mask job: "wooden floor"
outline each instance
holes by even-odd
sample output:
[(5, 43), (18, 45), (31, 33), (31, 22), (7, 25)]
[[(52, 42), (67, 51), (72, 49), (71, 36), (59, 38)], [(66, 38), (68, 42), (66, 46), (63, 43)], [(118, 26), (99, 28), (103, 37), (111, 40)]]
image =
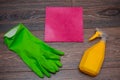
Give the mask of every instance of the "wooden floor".
[[(0, 80), (120, 80), (120, 0), (88, 0), (90, 1), (82, 0), (0, 0)], [(44, 27), (45, 11), (45, 7), (48, 6), (79, 6), (83, 7), (84, 11), (84, 16), (83, 14), (84, 20), (84, 39), (85, 39), (83, 43), (61, 43), (63, 42), (55, 43), (47, 43), (51, 46), (65, 52), (65, 54), (61, 59), (63, 66), (60, 70), (60, 71), (55, 74), (53, 74), (51, 78), (50, 78), (44, 77), (46, 78), (42, 79), (35, 75), (23, 62), (16, 54), (8, 50), (6, 46), (4, 45), (3, 41), (3, 37), (4, 33), (8, 30), (14, 25), (20, 22), (24, 23), (30, 29), (32, 33), (38, 37), (43, 40), (44, 36)], [(94, 33), (95, 29), (95, 27), (99, 27), (100, 28), (109, 35), (107, 42), (105, 58), (101, 71), (99, 75), (95, 77), (91, 77), (80, 72), (78, 68), (79, 62), (85, 50), (98, 41), (100, 40), (98, 39), (90, 43), (88, 42), (88, 38)]]
[[(54, 75), (50, 78), (44, 78), (44, 80), (119, 80), (120, 78), (120, 32), (120, 28), (102, 28), (109, 36), (107, 43), (105, 59), (102, 69), (100, 73), (97, 77), (89, 77), (89, 76), (84, 74), (80, 72), (79, 71), (78, 67), (80, 59), (83, 54), (84, 50), (86, 49), (98, 41), (99, 41), (99, 39), (90, 43), (87, 42), (88, 38), (93, 34), (94, 30), (95, 29), (85, 29), (84, 32), (85, 36), (85, 40), (84, 43), (48, 43), (49, 45), (65, 52), (65, 54), (62, 58), (63, 67), (61, 68), (59, 72)], [(32, 72), (31, 71), (21, 60), (16, 54), (8, 50), (4, 44), (3, 43), (3, 34), (0, 34), (0, 80), (43, 80), (41, 79), (40, 79)], [(43, 35), (44, 31), (33, 31), (33, 34), (37, 36), (41, 39), (43, 40)]]
[(104, 27), (119, 27), (120, 25), (120, 0), (87, 0), (0, 0), (0, 32), (2, 31), (6, 31), (12, 27), (14, 25), (20, 22), (24, 23), (25, 24), (32, 30), (44, 30), (44, 26), (45, 12), (45, 7), (48, 6), (68, 6), (73, 7), (71, 6), (83, 7), (84, 13), (83, 18), (84, 16), (84, 28)]

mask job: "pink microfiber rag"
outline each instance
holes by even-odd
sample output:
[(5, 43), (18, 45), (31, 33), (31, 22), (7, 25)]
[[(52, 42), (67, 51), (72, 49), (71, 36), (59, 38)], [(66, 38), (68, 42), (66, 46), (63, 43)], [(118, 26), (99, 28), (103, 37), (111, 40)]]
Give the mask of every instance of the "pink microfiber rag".
[(82, 16), (83, 12), (81, 7), (47, 7), (46, 10), (45, 28), (45, 41), (48, 42), (61, 42), (59, 41), (64, 42), (83, 42), (83, 20)]

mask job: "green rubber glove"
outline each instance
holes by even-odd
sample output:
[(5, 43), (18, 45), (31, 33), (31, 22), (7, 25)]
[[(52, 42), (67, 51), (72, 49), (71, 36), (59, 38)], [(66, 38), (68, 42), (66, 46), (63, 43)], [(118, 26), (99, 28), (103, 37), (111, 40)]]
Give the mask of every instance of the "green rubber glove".
[(7, 45), (8, 49), (14, 52), (27, 64), (29, 68), (35, 72), (39, 77), (43, 78), (45, 74), (48, 78), (49, 77), (52, 75), (49, 73), (57, 73), (55, 72), (59, 71), (59, 67), (63, 66), (62, 65), (62, 63), (60, 61), (60, 56), (64, 55), (64, 53), (51, 47), (41, 40), (36, 37), (22, 24), (19, 24), (5, 34), (4, 37), (4, 43)]

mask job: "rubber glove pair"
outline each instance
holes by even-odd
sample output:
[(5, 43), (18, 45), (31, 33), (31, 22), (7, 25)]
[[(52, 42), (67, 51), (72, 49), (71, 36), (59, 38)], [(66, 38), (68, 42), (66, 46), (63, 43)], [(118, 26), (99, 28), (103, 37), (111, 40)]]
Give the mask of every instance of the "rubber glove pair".
[(55, 72), (59, 71), (59, 67), (63, 66), (62, 65), (62, 63), (60, 61), (60, 56), (64, 55), (64, 53), (51, 47), (41, 40), (36, 37), (22, 24), (19, 24), (5, 34), (4, 37), (4, 41), (7, 46), (9, 49), (10, 50), (14, 52), (27, 64), (29, 68), (35, 72), (39, 77), (43, 78), (45, 74), (48, 77), (52, 76), (51, 75), (51, 73), (57, 73)]

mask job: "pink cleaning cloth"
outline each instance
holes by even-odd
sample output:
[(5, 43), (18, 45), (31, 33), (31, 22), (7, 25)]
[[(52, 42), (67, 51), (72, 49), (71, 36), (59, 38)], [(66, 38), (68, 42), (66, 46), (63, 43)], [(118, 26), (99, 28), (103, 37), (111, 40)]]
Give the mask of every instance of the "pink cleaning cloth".
[(47, 7), (46, 10), (45, 28), (45, 41), (48, 42), (83, 42), (83, 21), (82, 14), (83, 16), (83, 11), (81, 7)]

